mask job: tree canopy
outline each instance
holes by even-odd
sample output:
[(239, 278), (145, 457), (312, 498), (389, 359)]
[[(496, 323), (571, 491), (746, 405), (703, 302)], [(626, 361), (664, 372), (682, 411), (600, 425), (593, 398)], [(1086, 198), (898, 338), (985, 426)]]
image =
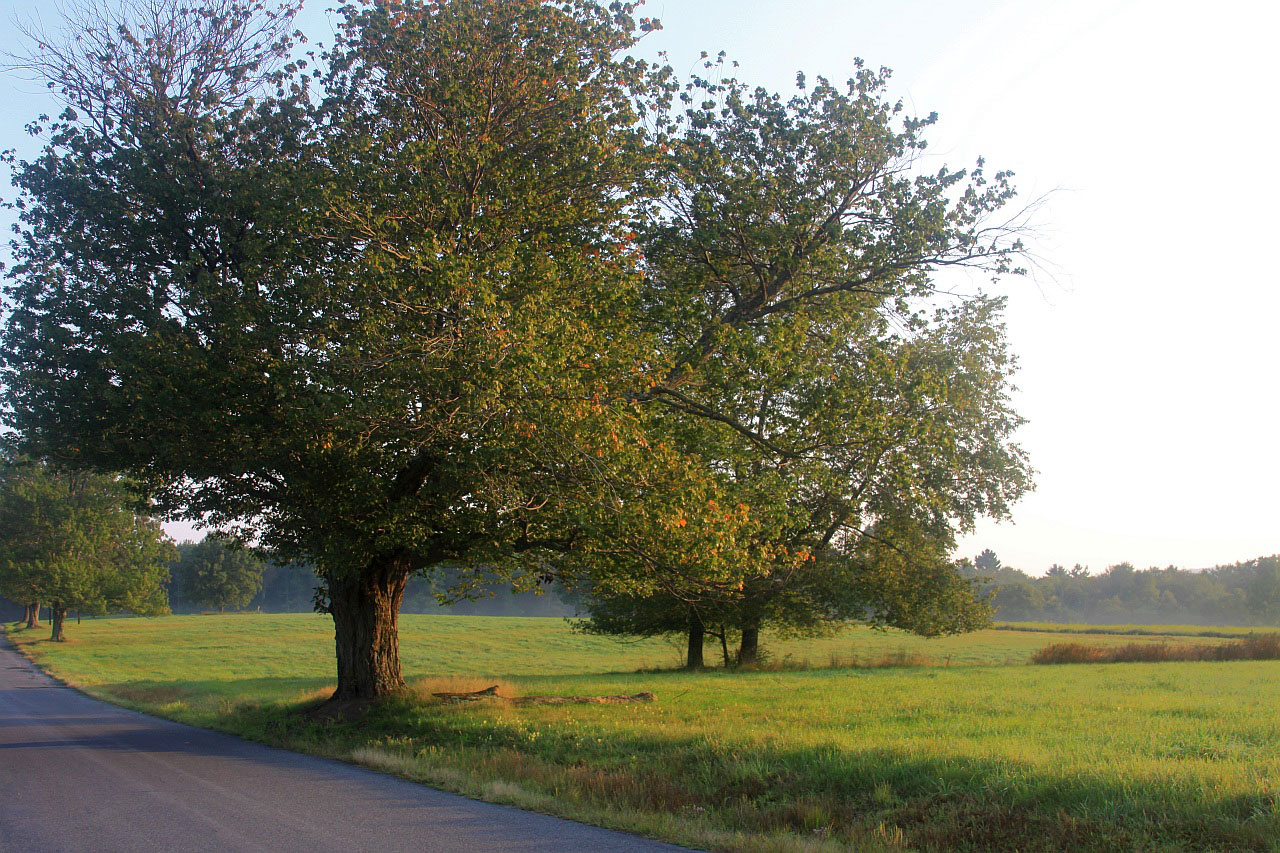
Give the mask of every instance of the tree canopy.
[(180, 590), (182, 599), (198, 606), (216, 608), (220, 611), (229, 608), (239, 610), (245, 608), (262, 588), (265, 565), (262, 559), (239, 543), (221, 536), (209, 534), (201, 542), (179, 544), (177, 560), (171, 571), (171, 577)]
[[(956, 532), (968, 530), (979, 515), (1003, 516), (1030, 484), (1030, 469), (1010, 437), (1021, 421), (1010, 404), (1012, 361), (1005, 344), (1000, 301), (977, 295), (928, 311), (934, 273), (944, 266), (969, 265), (996, 274), (1009, 272), (1019, 247), (1006, 228), (987, 221), (1012, 194), (1007, 175), (954, 171), (912, 176), (906, 166), (924, 144), (920, 134), (930, 120), (893, 123), (899, 107), (884, 99), (885, 75), (860, 70), (843, 91), (821, 78), (811, 90), (802, 78), (790, 100), (728, 79), (694, 79), (681, 93), (684, 112), (667, 117), (671, 149), (661, 171), (665, 191), (649, 206), (643, 229), (646, 319), (661, 342), (666, 367), (648, 392), (674, 442), (714, 480), (703, 510), (690, 513), (688, 498), (646, 525), (653, 502), (634, 500), (602, 561), (632, 560), (636, 569), (616, 588), (607, 580), (593, 586), (597, 628), (627, 626), (641, 633), (700, 624), (732, 624), (741, 634), (740, 660), (750, 662), (761, 622), (786, 630), (817, 631), (851, 618), (935, 634), (983, 625), (987, 610), (948, 560)], [(648, 574), (654, 598), (636, 593), (633, 577)], [(656, 613), (654, 600), (671, 602), (672, 614)]]
[[(982, 170), (914, 173), (928, 120), (907, 119), (885, 95), (885, 75), (859, 69), (843, 91), (823, 80), (788, 99), (723, 78), (676, 85), (671, 71), (630, 59), (625, 50), (655, 21), (634, 20), (632, 4), (527, 0), (407, 0), (346, 6), (336, 42), (313, 68), (289, 50), (289, 11), (238, 0), (160, 0), (109, 24), (83, 20), (32, 65), (68, 102), (60, 118), (36, 124), (47, 146), (35, 161), (13, 163), (22, 211), (2, 346), (9, 422), (32, 450), (133, 475), (165, 513), (217, 526), (287, 559), (315, 564), (337, 629), (338, 699), (378, 697), (402, 687), (395, 624), (407, 577), (447, 562), (480, 574), (585, 576), (623, 591), (668, 590), (682, 599), (813, 575), (808, 563), (877, 578), (847, 582), (843, 599), (909, 618), (876, 596), (924, 570), (978, 514), (1003, 514), (1029, 481), (1016, 446), (998, 302), (972, 299), (929, 319), (923, 311), (939, 267), (966, 265), (1008, 273), (1021, 247), (993, 217), (1013, 194), (1006, 175)], [(866, 556), (880, 543), (904, 556), (889, 531), (921, 544), (905, 563)]]

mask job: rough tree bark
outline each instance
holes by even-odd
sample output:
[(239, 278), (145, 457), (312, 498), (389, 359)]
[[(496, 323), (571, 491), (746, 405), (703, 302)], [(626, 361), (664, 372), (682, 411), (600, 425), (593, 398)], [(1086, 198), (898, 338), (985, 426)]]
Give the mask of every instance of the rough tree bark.
[(398, 617), (409, 572), (406, 560), (397, 558), (374, 559), (359, 575), (328, 577), (330, 613), (334, 618), (338, 684), (331, 701), (376, 699), (394, 694), (404, 689), (398, 650)]
[(697, 614), (690, 614), (688, 626), (688, 640), (686, 669), (700, 669), (704, 667), (704, 660), (703, 653), (705, 634), (705, 629)]
[(741, 631), (741, 640), (738, 655), (738, 666), (752, 665), (758, 662), (759, 639), (759, 628), (758, 623), (743, 625)]
[(65, 642), (64, 625), (66, 614), (66, 607), (59, 602), (50, 603), (51, 623), (52, 627), (51, 640), (57, 642)]
[(40, 627), (39, 615), (40, 607), (39, 603), (26, 604), (26, 610), (24, 618), (28, 629)]

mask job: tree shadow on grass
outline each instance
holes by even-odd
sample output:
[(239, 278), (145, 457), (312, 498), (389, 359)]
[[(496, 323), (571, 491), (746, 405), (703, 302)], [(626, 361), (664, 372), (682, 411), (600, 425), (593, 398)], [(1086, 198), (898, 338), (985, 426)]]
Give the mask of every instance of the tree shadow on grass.
[(267, 709), (273, 714), (279, 707), (291, 707), (325, 698), (334, 690), (332, 679), (306, 678), (257, 677), (253, 678), (225, 678), (184, 681), (158, 680), (96, 685), (90, 690), (93, 694), (113, 703), (138, 711), (188, 723), (235, 731), (233, 725), (245, 709)]

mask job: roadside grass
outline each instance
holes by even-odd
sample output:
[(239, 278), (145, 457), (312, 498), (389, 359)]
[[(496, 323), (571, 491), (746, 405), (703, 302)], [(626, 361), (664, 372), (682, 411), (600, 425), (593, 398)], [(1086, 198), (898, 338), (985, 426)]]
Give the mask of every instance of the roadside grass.
[[(952, 666), (733, 672), (624, 671), (677, 662), (676, 650), (660, 642), (629, 645), (569, 633), (558, 620), (404, 616), (405, 671), (417, 688), (356, 720), (312, 722), (298, 712), (331, 690), (331, 627), (317, 616), (210, 616), (86, 621), (65, 645), (44, 642), (45, 631), (10, 632), (26, 652), (63, 679), (121, 704), (291, 748), (338, 757), (467, 794), (716, 850), (1280, 850), (1280, 665), (1274, 662), (1184, 663), (1063, 667), (996, 666), (1009, 660), (1023, 663), (1046, 642), (1044, 633), (987, 632), (946, 640)], [(434, 690), (473, 689), (494, 683), (509, 695), (607, 695), (654, 691), (658, 702), (632, 705), (514, 706), (492, 701), (443, 706), (427, 698)], [(857, 630), (821, 641), (770, 641), (775, 661), (858, 651), (865, 660), (916, 650), (914, 638)]]

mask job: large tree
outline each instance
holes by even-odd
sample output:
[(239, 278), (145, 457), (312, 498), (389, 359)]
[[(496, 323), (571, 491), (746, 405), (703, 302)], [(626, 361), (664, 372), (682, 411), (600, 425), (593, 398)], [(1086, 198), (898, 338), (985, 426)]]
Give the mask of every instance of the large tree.
[[(1018, 228), (993, 218), (1014, 194), (1007, 175), (974, 168), (921, 174), (915, 167), (931, 119), (899, 119), (901, 107), (885, 98), (886, 74), (860, 70), (843, 90), (822, 79), (787, 98), (728, 79), (692, 79), (682, 93), (683, 111), (669, 117), (662, 189), (643, 221), (646, 317), (665, 353), (647, 396), (685, 455), (715, 479), (711, 509), (688, 513), (688, 500), (665, 516), (628, 514), (602, 559), (630, 561), (658, 598), (681, 603), (674, 621), (705, 612), (730, 621), (741, 633), (740, 661), (753, 661), (761, 623), (814, 631), (846, 618), (861, 618), (931, 634), (982, 625), (986, 611), (948, 559), (955, 536), (983, 515), (1003, 516), (1030, 484), (1030, 469), (1011, 436), (1021, 421), (1010, 405), (1012, 368), (997, 298), (939, 294), (937, 276), (946, 267), (965, 267), (996, 275), (1015, 271)], [(631, 583), (615, 589), (608, 582), (592, 584), (615, 625), (618, 602), (644, 602)], [(725, 542), (739, 559), (723, 559)]]
[(167, 612), (164, 584), (172, 547), (156, 522), (133, 511), (129, 492), (117, 478), (80, 471), (57, 470), (41, 462), (23, 462), (6, 467), (0, 489), (0, 586), (8, 592), (21, 589), (29, 600), (49, 603), (53, 641), (65, 640), (64, 625), (68, 609), (97, 614), (123, 610), (146, 615)]
[(69, 109), (45, 128), (45, 153), (14, 168), (25, 210), (9, 294), (15, 307), (4, 336), (10, 421), (30, 444), (86, 464), (133, 471), (168, 512), (225, 528), (288, 558), (316, 564), (336, 627), (339, 699), (375, 697), (402, 688), (396, 622), (406, 578), (447, 560), (499, 566), (505, 553), (568, 540), (536, 519), (559, 509), (558, 495), (592, 493), (600, 444), (627, 432), (635, 419), (604, 403), (632, 384), (633, 266), (624, 213), (641, 174), (633, 96), (646, 70), (618, 55), (633, 39), (628, 6), (528, 0), (381, 3), (349, 8), (315, 99), (298, 65), (269, 74), (285, 55), (286, 10), (268, 17), (250, 2), (161, 0), (129, 7), (118, 21), (83, 21), (32, 64), (62, 92)]

